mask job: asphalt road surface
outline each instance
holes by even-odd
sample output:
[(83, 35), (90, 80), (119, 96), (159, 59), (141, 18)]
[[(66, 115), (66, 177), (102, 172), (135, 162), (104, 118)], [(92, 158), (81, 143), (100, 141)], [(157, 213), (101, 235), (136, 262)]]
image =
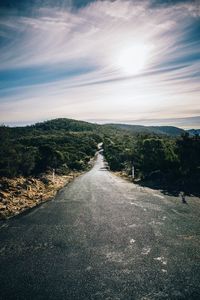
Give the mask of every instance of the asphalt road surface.
[(200, 299), (200, 246), (199, 242), (200, 216), (200, 198), (188, 198), (188, 204), (182, 204), (180, 198), (164, 195), (157, 191), (140, 187), (115, 176), (104, 168), (102, 157), (99, 153), (97, 161), (92, 170), (76, 179), (58, 193), (54, 200), (46, 203), (28, 213), (0, 223), (0, 265), (1, 269), (0, 282), (0, 299), (46, 299), (62, 299), (66, 300), (75, 299), (117, 300), (122, 299), (126, 300), (171, 299)]

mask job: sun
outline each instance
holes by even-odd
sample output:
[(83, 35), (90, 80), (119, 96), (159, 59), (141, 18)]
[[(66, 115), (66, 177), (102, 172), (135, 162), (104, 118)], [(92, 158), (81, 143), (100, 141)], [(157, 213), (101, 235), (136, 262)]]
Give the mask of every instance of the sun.
[(145, 44), (136, 44), (126, 47), (124, 47), (118, 54), (116, 60), (116, 65), (120, 70), (126, 74), (131, 75), (137, 74), (141, 72), (145, 67), (148, 61), (149, 49)]

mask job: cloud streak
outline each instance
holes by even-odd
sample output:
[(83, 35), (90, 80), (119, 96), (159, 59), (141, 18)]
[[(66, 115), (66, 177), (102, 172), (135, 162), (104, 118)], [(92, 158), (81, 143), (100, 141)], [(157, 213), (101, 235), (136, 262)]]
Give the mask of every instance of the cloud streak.
[[(109, 119), (115, 121), (122, 120), (127, 121), (131, 119), (182, 118), (194, 117), (200, 109), (199, 99), (200, 89), (200, 40), (197, 33), (200, 27), (200, 9), (196, 2), (174, 4), (173, 6), (163, 5), (150, 1), (117, 1), (96, 1), (80, 8), (73, 7), (72, 2), (65, 6), (56, 7), (46, 6), (32, 8), (31, 14), (19, 14), (10, 10), (5, 12), (0, 21), (0, 58), (1, 62), (0, 69), (0, 111), (1, 122), (17, 122), (21, 120), (29, 122), (61, 116), (72, 117), (80, 119)], [(115, 62), (121, 50), (134, 44), (142, 43), (150, 48), (148, 60), (143, 70), (137, 74), (128, 75), (123, 72)]]

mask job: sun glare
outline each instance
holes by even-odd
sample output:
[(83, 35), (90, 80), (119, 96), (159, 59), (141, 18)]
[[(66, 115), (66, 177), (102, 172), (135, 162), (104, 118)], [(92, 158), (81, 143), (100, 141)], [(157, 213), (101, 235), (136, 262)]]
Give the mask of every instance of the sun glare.
[(118, 53), (118, 56), (116, 60), (117, 67), (119, 68), (125, 73), (130, 75), (139, 73), (141, 70), (145, 68), (147, 62), (149, 50), (147, 46), (143, 44), (136, 44), (125, 48)]

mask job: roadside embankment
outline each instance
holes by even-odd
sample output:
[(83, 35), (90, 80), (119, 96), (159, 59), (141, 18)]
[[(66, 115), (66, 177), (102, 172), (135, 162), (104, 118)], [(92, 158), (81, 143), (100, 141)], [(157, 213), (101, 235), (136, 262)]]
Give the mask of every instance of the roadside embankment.
[(80, 172), (72, 172), (69, 174), (64, 176), (56, 175), (53, 180), (52, 174), (45, 174), (38, 178), (32, 177), (24, 178), (26, 177), (18, 177), (10, 179), (5, 177), (0, 179), (0, 219), (6, 219), (16, 215), (22, 212), (48, 200), (55, 196), (56, 192), (70, 182), (76, 177), (80, 175)]
[(125, 171), (116, 171), (112, 172), (113, 174), (122, 178), (128, 181), (133, 182), (133, 178), (130, 174), (129, 176)]

